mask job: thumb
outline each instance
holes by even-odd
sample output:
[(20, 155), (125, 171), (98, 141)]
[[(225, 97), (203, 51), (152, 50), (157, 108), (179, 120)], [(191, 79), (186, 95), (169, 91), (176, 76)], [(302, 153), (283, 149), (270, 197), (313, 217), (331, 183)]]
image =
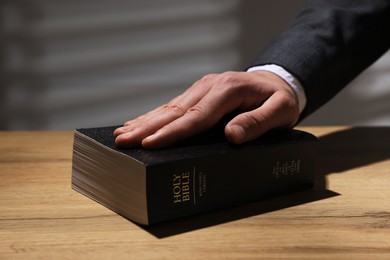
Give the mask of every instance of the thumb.
[(254, 140), (273, 128), (286, 127), (291, 127), (298, 121), (299, 113), (297, 105), (292, 102), (287, 101), (284, 97), (277, 95), (273, 95), (260, 107), (251, 111), (239, 114), (228, 123), (225, 128), (225, 135), (229, 141), (235, 144), (241, 144), (248, 141)]
[(254, 111), (243, 113), (237, 116), (226, 125), (225, 130), (225, 135), (229, 141), (235, 144), (241, 144), (254, 139), (260, 136), (269, 130), (270, 128), (269, 124), (267, 124), (267, 120), (265, 116), (260, 111), (254, 110)]

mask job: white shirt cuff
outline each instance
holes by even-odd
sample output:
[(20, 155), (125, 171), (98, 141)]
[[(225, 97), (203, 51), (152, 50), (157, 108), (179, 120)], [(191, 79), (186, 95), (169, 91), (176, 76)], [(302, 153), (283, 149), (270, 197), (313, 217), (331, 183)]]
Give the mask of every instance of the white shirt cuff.
[(306, 97), (304, 90), (301, 84), (293, 75), (288, 72), (283, 68), (277, 65), (271, 64), (267, 65), (265, 65), (252, 67), (247, 70), (247, 72), (250, 72), (262, 70), (271, 72), (277, 75), (287, 82), (294, 91), (296, 93), (298, 100), (299, 110), (300, 114), (304, 109), (306, 105), (307, 100)]

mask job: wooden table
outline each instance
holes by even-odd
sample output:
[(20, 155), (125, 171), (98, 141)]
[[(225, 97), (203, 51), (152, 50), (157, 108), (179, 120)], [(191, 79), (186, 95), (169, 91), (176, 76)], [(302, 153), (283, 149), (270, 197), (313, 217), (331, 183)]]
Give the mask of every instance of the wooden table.
[(321, 137), (316, 187), (311, 190), (228, 209), (216, 211), (173, 221), (146, 228), (135, 224), (116, 214), (71, 189), (71, 178), (72, 132), (0, 132), (0, 259), (29, 259), (33, 258), (48, 259), (176, 259), (281, 258), (372, 259), (390, 259), (390, 127), (373, 128), (317, 127), (302, 128)]

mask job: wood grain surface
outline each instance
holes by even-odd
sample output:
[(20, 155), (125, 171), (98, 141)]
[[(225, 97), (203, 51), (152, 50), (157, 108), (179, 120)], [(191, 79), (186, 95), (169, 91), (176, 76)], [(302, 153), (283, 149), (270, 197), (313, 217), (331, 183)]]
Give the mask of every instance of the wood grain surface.
[(390, 127), (303, 127), (299, 128), (308, 131), (320, 137), (320, 150), (317, 166), (317, 179), (314, 189), (232, 208), (220, 210), (146, 227), (137, 225), (72, 190), (70, 185), (73, 132), (0, 132), (0, 259), (194, 259), (232, 259), (241, 258), (264, 259), (390, 259)]

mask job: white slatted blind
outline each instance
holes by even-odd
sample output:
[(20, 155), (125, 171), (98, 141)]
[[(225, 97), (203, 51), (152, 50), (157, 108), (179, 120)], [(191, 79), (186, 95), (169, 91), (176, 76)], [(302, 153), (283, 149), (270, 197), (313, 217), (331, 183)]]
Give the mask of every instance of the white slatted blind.
[[(168, 101), (183, 91), (204, 74), (242, 68), (275, 34), (287, 26), (305, 0), (288, 1), (282, 0), (252, 1), (224, 0), (15, 0), (0, 0), (0, 130), (61, 129), (119, 124)], [(340, 124), (363, 125), (390, 125), (389, 106), (389, 83), (390, 52), (359, 77), (333, 100), (302, 123), (309, 125), (331, 125)]]
[(1, 47), (3, 60), (1, 68), (2, 74), (2, 129), (61, 129), (118, 124), (167, 101), (181, 92), (202, 75), (236, 68), (239, 61), (236, 45), (240, 25), (234, 12), (239, 2), (232, 0), (225, 1), (203, 0), (168, 0), (160, 1), (146, 0), (140, 1), (110, 0), (2, 0), (1, 9), (2, 26), (1, 31), (2, 43)]

